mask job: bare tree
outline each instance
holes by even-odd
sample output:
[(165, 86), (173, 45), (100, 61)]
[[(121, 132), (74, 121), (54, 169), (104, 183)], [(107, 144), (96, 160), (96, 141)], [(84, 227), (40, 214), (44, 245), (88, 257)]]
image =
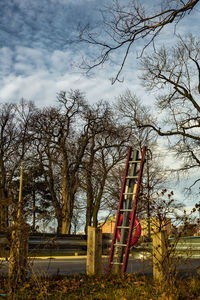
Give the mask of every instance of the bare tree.
[(48, 108), (45, 108), (41, 110), (38, 109), (35, 114), (33, 120), (33, 129), (35, 133), (35, 139), (34, 144), (35, 150), (37, 154), (36, 158), (41, 169), (42, 175), (45, 184), (50, 194), (50, 206), (54, 208), (54, 214), (57, 220), (57, 232), (60, 233), (62, 225), (62, 201), (61, 192), (58, 192), (62, 189), (61, 180), (62, 182), (61, 172), (61, 168), (59, 168), (57, 164), (60, 160), (60, 153), (57, 148), (58, 137), (57, 137), (59, 129), (58, 124), (60, 118), (59, 109), (52, 107)]
[(59, 106), (44, 109), (35, 116), (34, 126), (37, 133), (38, 146), (37, 146), (41, 164), (42, 164), (46, 181), (50, 192), (58, 223), (58, 232), (65, 234), (70, 233), (71, 222), (73, 214), (75, 195), (79, 186), (79, 170), (89, 138), (87, 130), (87, 124), (85, 124), (81, 116), (83, 111), (87, 110), (87, 105), (82, 94), (78, 91), (72, 91), (68, 93), (63, 92), (59, 93), (58, 98)]
[(188, 0), (184, 1), (180, 0), (163, 0), (155, 6), (153, 1), (150, 5), (148, 1), (141, 1), (131, 0), (127, 2), (117, 0), (113, 0), (111, 5), (103, 8), (101, 12), (103, 25), (99, 30), (98, 29), (93, 30), (87, 25), (80, 30), (79, 40), (90, 44), (96, 46), (96, 53), (98, 53), (94, 59), (89, 63), (85, 62), (84, 66), (89, 70), (103, 64), (110, 59), (113, 52), (117, 52), (121, 57), (120, 61), (121, 61), (119, 69), (113, 81), (113, 83), (118, 80), (127, 58), (137, 41), (141, 39), (144, 41), (144, 46), (142, 52), (142, 54), (146, 47), (153, 43), (156, 38), (163, 30), (167, 25), (173, 23), (175, 27), (178, 22), (184, 18), (186, 14), (190, 14), (192, 10), (196, 8), (199, 3), (199, 0)]
[[(139, 98), (134, 94), (129, 91), (127, 91), (119, 97), (116, 106), (117, 113), (124, 124), (132, 133), (130, 140), (130, 144), (132, 147), (141, 151), (144, 145), (147, 147), (146, 162), (144, 166), (142, 186), (140, 193), (137, 209), (137, 215), (142, 218), (147, 218), (148, 222), (148, 233), (149, 239), (151, 234), (150, 229), (150, 219), (155, 213), (155, 203), (159, 202), (159, 198), (158, 195), (159, 191), (165, 189), (168, 185), (169, 175), (166, 171), (163, 165), (163, 159), (161, 158), (158, 149), (157, 138), (158, 136), (152, 128), (148, 127), (144, 127), (140, 126), (140, 123), (144, 123), (152, 120), (152, 113), (149, 107), (143, 105)], [(121, 181), (122, 179), (122, 173), (121, 175)]]
[(105, 190), (110, 172), (120, 161), (124, 159), (125, 149), (130, 136), (128, 130), (121, 125), (117, 124), (117, 121), (109, 104), (101, 101), (94, 106), (89, 108), (85, 117), (87, 119), (88, 127), (88, 133), (90, 138), (83, 161), (83, 170), (82, 172), (83, 176), (82, 187), (86, 194), (87, 199), (86, 218), (86, 231), (88, 226), (92, 226), (97, 227), (98, 223), (98, 214), (104, 202), (106, 201)]
[[(180, 171), (198, 170), (200, 165), (199, 149), (200, 139), (200, 121), (200, 108), (199, 104), (200, 84), (200, 41), (191, 36), (184, 39), (180, 38), (179, 41), (173, 48), (167, 49), (163, 47), (158, 51), (142, 59), (142, 65), (144, 72), (142, 77), (144, 85), (150, 90), (159, 91), (156, 102), (159, 116), (153, 120), (141, 121), (141, 126), (151, 128), (161, 136), (170, 138), (171, 148), (174, 150), (182, 165), (179, 169)], [(194, 183), (200, 182), (198, 178)]]

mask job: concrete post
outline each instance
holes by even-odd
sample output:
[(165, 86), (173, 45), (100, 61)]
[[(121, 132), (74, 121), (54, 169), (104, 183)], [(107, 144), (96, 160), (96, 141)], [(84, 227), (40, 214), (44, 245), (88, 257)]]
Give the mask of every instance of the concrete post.
[(21, 222), (13, 225), (11, 237), (10, 255), (9, 262), (9, 287), (11, 295), (12, 293), (16, 288), (18, 286), (27, 278), (27, 274), (28, 270), (27, 271), (28, 255), (28, 242), (29, 238), (30, 226), (25, 223), (26, 222), (21, 221)]
[(88, 231), (87, 229), (88, 234), (87, 239), (87, 262), (86, 269), (87, 275), (100, 275), (102, 271), (102, 233), (101, 229), (88, 226)]
[(169, 264), (168, 245), (168, 240), (167, 231), (163, 231), (156, 233), (152, 236), (153, 242), (153, 275), (154, 279), (161, 281), (163, 281), (165, 279), (169, 272)]

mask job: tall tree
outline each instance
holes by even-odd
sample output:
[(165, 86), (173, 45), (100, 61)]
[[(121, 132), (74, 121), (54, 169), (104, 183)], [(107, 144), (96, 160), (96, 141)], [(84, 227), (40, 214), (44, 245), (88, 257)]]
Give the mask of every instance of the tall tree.
[[(125, 123), (127, 128), (132, 132), (130, 143), (132, 147), (141, 151), (144, 145), (147, 147), (146, 162), (144, 166), (142, 186), (140, 193), (137, 209), (137, 213), (139, 217), (146, 218), (150, 219), (155, 213), (156, 202), (159, 202), (158, 197), (158, 192), (165, 189), (168, 184), (168, 177), (166, 171), (159, 154), (157, 140), (157, 135), (152, 128), (140, 126), (140, 121), (144, 123), (152, 120), (152, 116), (151, 111), (149, 106), (143, 105), (139, 98), (134, 94), (129, 91), (127, 91), (119, 97), (116, 105), (117, 113), (119, 114), (119, 118)], [(150, 236), (150, 222), (149, 224), (149, 238)]]
[[(180, 168), (181, 171), (199, 170), (200, 162), (199, 152), (200, 134), (200, 107), (199, 103), (200, 87), (200, 41), (191, 35), (184, 39), (180, 38), (177, 44), (169, 49), (163, 47), (158, 51), (142, 59), (143, 75), (142, 77), (144, 85), (150, 90), (159, 91), (156, 104), (159, 117), (149, 120), (141, 121), (141, 126), (151, 128), (161, 136), (168, 137), (171, 143), (171, 147), (176, 153), (182, 166)], [(194, 184), (200, 181), (197, 177)]]
[[(75, 195), (79, 185), (79, 170), (89, 138), (88, 135), (87, 128), (81, 116), (83, 112), (87, 109), (87, 105), (82, 94), (78, 91), (72, 91), (68, 93), (60, 92), (58, 96), (58, 102), (59, 106), (48, 108), (38, 111), (38, 115), (36, 115), (37, 122), (34, 122), (34, 126), (37, 133), (37, 138), (39, 142), (38, 147), (38, 152), (40, 156), (40, 160), (43, 167), (45, 176), (51, 195), (58, 223), (58, 232), (65, 234), (70, 233), (71, 222), (73, 214)], [(61, 181), (60, 187), (62, 192), (60, 193), (59, 185)]]
[(105, 198), (105, 187), (107, 183), (109, 175), (114, 166), (124, 159), (126, 146), (129, 139), (129, 133), (124, 126), (117, 123), (117, 120), (114, 116), (114, 112), (109, 104), (101, 101), (94, 106), (90, 106), (85, 116), (88, 124), (88, 133), (90, 138), (83, 161), (83, 190), (85, 191), (87, 199), (86, 216), (86, 231), (88, 226), (92, 225), (97, 228), (98, 222), (98, 214)]

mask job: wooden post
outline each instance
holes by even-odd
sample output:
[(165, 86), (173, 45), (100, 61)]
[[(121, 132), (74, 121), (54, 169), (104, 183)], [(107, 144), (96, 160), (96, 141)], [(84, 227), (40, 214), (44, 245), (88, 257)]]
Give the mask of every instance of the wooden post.
[(87, 241), (87, 262), (86, 269), (87, 275), (100, 275), (102, 272), (102, 233), (101, 229), (88, 226)]
[(153, 240), (153, 275), (154, 279), (161, 281), (165, 280), (167, 275), (168, 275), (169, 269), (168, 240), (167, 231), (162, 231), (154, 234), (152, 238)]

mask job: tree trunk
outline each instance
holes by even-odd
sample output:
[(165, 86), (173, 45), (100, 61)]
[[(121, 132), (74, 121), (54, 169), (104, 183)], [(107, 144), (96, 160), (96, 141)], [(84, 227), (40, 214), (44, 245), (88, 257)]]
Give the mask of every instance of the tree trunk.
[[(50, 159), (49, 160), (49, 167), (48, 176), (45, 176), (45, 179), (46, 181), (51, 195), (52, 201), (53, 206), (55, 210), (55, 214), (57, 221), (57, 234), (60, 234), (62, 230), (62, 206), (61, 206), (58, 198), (57, 197), (54, 184), (54, 178), (52, 170), (52, 165)], [(49, 176), (49, 181), (48, 179)]]
[(62, 211), (57, 212), (56, 210), (57, 225), (57, 234), (61, 234), (62, 230)]
[(87, 230), (88, 226), (91, 226), (92, 222), (93, 206), (93, 190), (91, 177), (91, 173), (89, 170), (86, 175), (87, 187), (87, 199), (86, 216), (86, 221), (85, 232), (87, 235)]
[(87, 230), (88, 226), (91, 226), (92, 220), (92, 205), (93, 205), (91, 200), (90, 197), (87, 197), (87, 201), (86, 214), (86, 219), (85, 232), (87, 235)]
[(71, 225), (73, 214), (74, 204), (75, 194), (77, 190), (77, 182), (78, 184), (76, 170), (73, 175), (73, 172), (70, 173), (70, 171), (68, 167), (68, 162), (67, 158), (63, 153), (63, 159), (62, 180), (62, 226), (61, 233), (64, 234), (70, 234)]
[(95, 206), (93, 210), (93, 227), (97, 228), (98, 224), (98, 217), (97, 219), (99, 209)]
[(102, 197), (104, 189), (107, 176), (107, 173), (109, 172), (107, 172), (103, 174), (103, 177), (101, 181), (101, 186), (93, 204), (93, 227), (97, 228), (98, 224), (98, 214), (100, 207)]
[(34, 233), (36, 226), (36, 204), (35, 193), (35, 189), (33, 189), (33, 206), (32, 213), (33, 211), (32, 222), (32, 230)]
[(73, 214), (74, 202), (74, 195), (69, 192), (67, 188), (63, 188), (63, 200), (62, 217), (62, 226), (61, 233), (64, 234), (70, 234), (71, 224)]
[(8, 199), (7, 194), (4, 188), (1, 188), (0, 191), (0, 231), (6, 231), (8, 227)]
[(0, 158), (0, 231), (6, 231), (8, 228), (8, 193), (6, 187), (7, 180), (5, 167), (3, 159), (3, 155), (1, 153)]

